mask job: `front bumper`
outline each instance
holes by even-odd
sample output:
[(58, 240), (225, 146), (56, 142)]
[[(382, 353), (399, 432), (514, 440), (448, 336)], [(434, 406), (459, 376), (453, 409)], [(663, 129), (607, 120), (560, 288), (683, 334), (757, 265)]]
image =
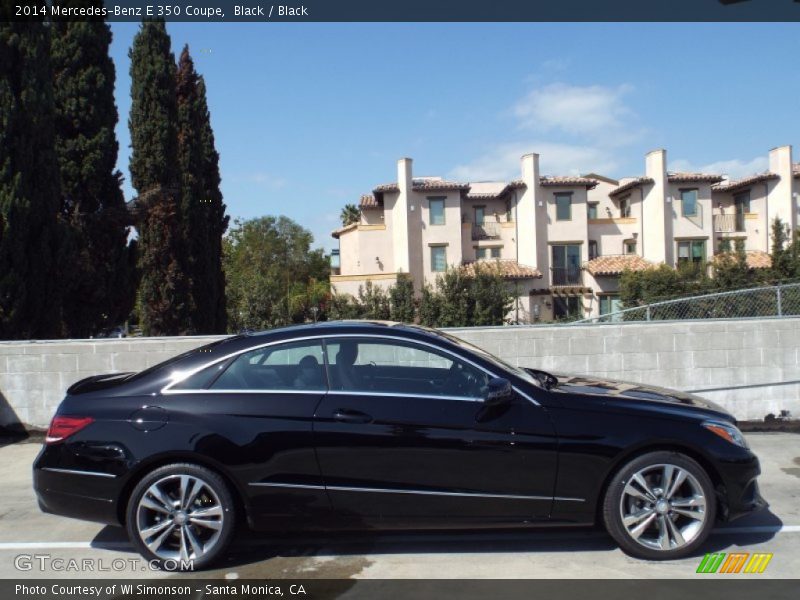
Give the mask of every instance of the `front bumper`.
[(767, 508), (769, 504), (760, 494), (757, 479), (761, 472), (759, 461), (755, 454), (747, 450), (736, 458), (723, 461), (719, 466), (722, 482), (717, 491), (720, 508), (719, 518), (723, 521), (731, 521), (751, 513)]

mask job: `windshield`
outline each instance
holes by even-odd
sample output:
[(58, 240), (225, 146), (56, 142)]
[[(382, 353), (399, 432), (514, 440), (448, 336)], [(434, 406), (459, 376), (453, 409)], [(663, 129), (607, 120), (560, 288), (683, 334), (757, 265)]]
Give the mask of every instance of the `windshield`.
[(516, 376), (541, 388), (543, 383), (531, 373), (519, 367), (512, 365), (481, 348), (452, 335), (439, 330), (427, 328), (422, 328), (426, 331), (431, 332), (444, 338), (476, 354), (478, 354), (485, 360), (507, 371), (511, 372)]

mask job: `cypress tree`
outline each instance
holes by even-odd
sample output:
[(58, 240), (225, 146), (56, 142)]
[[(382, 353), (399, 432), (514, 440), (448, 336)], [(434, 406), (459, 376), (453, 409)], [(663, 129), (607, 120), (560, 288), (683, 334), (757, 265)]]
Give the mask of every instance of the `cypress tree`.
[(214, 316), (211, 331), (224, 334), (227, 330), (227, 314), (225, 284), (225, 276), (222, 264), (223, 237), (228, 227), (229, 221), (221, 190), (221, 179), (219, 165), (219, 155), (216, 149), (214, 134), (211, 125), (204, 78), (200, 76), (198, 82), (198, 109), (201, 116), (201, 146), (203, 150), (204, 201), (205, 214), (208, 226), (206, 248), (207, 266), (206, 275), (207, 285), (205, 293), (210, 297)]
[(142, 330), (147, 335), (171, 335), (192, 333), (192, 307), (188, 263), (180, 201), (180, 170), (178, 156), (176, 81), (176, 67), (164, 21), (145, 21), (134, 39), (130, 53), (131, 67), (132, 102), (129, 123), (132, 145), (130, 167), (132, 182), (139, 195), (136, 202), (139, 216), (139, 268), (141, 279), (139, 290)]
[[(71, 243), (65, 257), (70, 276), (65, 283), (63, 319), (66, 333), (71, 337), (84, 337), (125, 320), (132, 309), (135, 291), (134, 270), (128, 245), (128, 217), (121, 188), (121, 173), (115, 169), (118, 151), (115, 129), (118, 119), (114, 98), (115, 68), (108, 52), (112, 37), (109, 26), (100, 19), (78, 21), (54, 20), (51, 29), (51, 58), (54, 84), (56, 148), (61, 178), (61, 215), (67, 227)], [(102, 0), (62, 0), (61, 6), (102, 6)]]
[(9, 339), (53, 337), (60, 335), (60, 287), (56, 276), (59, 271), (57, 261), (59, 239), (58, 210), (60, 193), (59, 178), (54, 149), (53, 96), (49, 56), (49, 30), (40, 20), (13, 21), (6, 13), (12, 6), (6, 5), (0, 11), (0, 338)]
[(193, 306), (193, 327), (199, 333), (223, 333), (225, 328), (224, 277), (221, 264), (221, 243), (228, 221), (221, 195), (218, 162), (206, 99), (205, 84), (196, 72), (188, 47), (184, 46), (179, 60), (176, 88), (178, 108), (178, 153), (181, 170), (181, 209), (185, 241), (188, 252)]

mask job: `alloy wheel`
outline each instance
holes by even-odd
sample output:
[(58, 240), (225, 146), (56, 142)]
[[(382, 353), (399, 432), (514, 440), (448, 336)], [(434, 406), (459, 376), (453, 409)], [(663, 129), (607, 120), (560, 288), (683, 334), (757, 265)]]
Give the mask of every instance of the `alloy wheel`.
[(623, 526), (629, 537), (640, 545), (656, 550), (665, 551), (678, 549), (692, 542), (701, 532), (707, 517), (707, 499), (697, 478), (685, 469), (673, 464), (654, 464), (646, 467), (634, 473), (626, 483), (621, 496), (619, 508)]
[(149, 486), (139, 500), (136, 510), (136, 524), (139, 537), (152, 553), (162, 559), (197, 560), (208, 554), (219, 541), (225, 517), (223, 508), (217, 493), (209, 483), (194, 475), (174, 474), (159, 479)]

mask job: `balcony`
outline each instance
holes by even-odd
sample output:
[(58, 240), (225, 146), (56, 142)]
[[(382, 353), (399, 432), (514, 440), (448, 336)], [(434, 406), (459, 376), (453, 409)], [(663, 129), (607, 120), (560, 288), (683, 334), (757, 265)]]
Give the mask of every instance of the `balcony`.
[(501, 236), (500, 231), (501, 227), (500, 223), (492, 222), (486, 222), (482, 224), (472, 224), (472, 241), (481, 240), (499, 239)]
[(582, 286), (582, 268), (579, 266), (571, 266), (567, 267), (551, 267), (551, 286)]
[(731, 214), (717, 214), (713, 216), (714, 226), (714, 231), (717, 233), (722, 233), (745, 232), (745, 214), (741, 213)]

